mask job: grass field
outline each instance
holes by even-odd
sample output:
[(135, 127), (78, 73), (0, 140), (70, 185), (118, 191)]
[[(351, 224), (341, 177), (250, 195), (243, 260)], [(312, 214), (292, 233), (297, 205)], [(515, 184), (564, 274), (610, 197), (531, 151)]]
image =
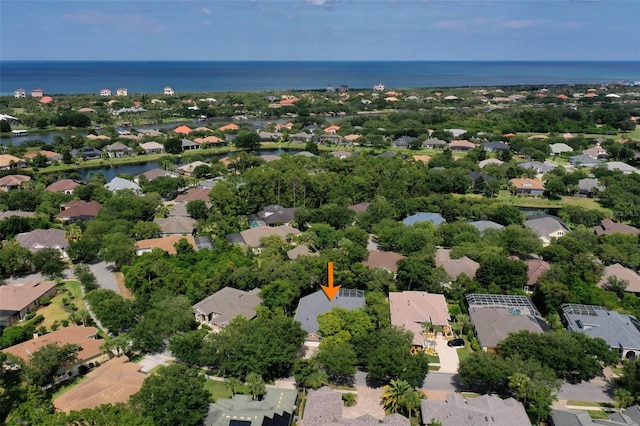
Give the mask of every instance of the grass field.
[[(226, 382), (215, 380), (207, 380), (204, 386), (205, 390), (209, 391), (212, 396), (214, 401), (220, 398), (231, 398), (232, 395), (229, 387)], [(242, 385), (238, 388), (236, 393), (245, 394), (249, 394), (249, 390), (247, 386)]]
[(58, 294), (53, 298), (48, 306), (39, 309), (37, 313), (44, 316), (45, 318), (41, 325), (49, 329), (55, 320), (59, 322), (69, 317), (70, 313), (63, 309), (63, 298), (68, 299), (70, 303), (75, 305), (78, 311), (86, 310), (86, 308), (82, 295), (80, 283), (76, 281), (68, 281), (58, 286)]
[(511, 195), (509, 191), (501, 190), (496, 200), (504, 203), (519, 207), (542, 208), (559, 208), (565, 206), (576, 206), (594, 210), (605, 210), (595, 199), (584, 197), (576, 197), (566, 196), (556, 200), (550, 200), (545, 198), (527, 197), (516, 197)]

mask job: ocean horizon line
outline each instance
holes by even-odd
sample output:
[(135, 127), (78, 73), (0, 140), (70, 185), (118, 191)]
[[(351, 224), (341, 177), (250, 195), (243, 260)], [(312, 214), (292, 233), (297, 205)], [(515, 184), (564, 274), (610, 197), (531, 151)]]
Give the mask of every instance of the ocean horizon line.
[(264, 63), (280, 63), (287, 62), (310, 63), (360, 63), (364, 62), (375, 63), (401, 63), (405, 62), (420, 63), (533, 63), (640, 63), (640, 59), (621, 59), (611, 60), (589, 59), (581, 59), (577, 60), (573, 59), (562, 60), (550, 59), (517, 59), (513, 60), (501, 59), (430, 59), (426, 60), (422, 59), (358, 59), (350, 60), (346, 59), (334, 60), (312, 59), (0, 59), (0, 64), (3, 62), (65, 62), (69, 63), (104, 62), (127, 62), (136, 63), (156, 62), (189, 63), (223, 62)]

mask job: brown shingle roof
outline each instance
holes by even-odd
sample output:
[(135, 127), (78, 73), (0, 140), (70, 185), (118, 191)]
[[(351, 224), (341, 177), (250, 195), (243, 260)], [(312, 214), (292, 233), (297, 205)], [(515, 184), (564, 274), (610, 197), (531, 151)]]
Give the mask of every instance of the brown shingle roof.
[(436, 266), (444, 269), (452, 280), (455, 280), (460, 274), (464, 273), (471, 278), (475, 278), (476, 273), (480, 266), (480, 264), (465, 256), (458, 259), (452, 259), (450, 255), (450, 249), (439, 249), (436, 251), (435, 262)]
[(195, 220), (189, 217), (179, 216), (172, 216), (160, 219), (156, 219), (154, 222), (160, 227), (162, 234), (183, 234), (188, 235), (192, 234), (195, 228), (196, 222)]
[(624, 290), (628, 292), (640, 293), (640, 275), (633, 270), (616, 263), (617, 264), (610, 265), (605, 268), (603, 275), (598, 285), (602, 287), (606, 285), (609, 277), (615, 277), (620, 280), (624, 280), (628, 282), (628, 286)]
[(160, 238), (141, 240), (136, 242), (136, 251), (145, 250), (152, 250), (156, 248), (163, 250), (172, 255), (176, 254), (175, 244), (184, 238), (196, 251), (197, 248), (194, 237), (191, 235), (184, 236), (180, 235), (173, 235)]
[(180, 195), (176, 197), (175, 202), (185, 202), (199, 200), (205, 201), (209, 201), (209, 192), (212, 190), (209, 188), (192, 188), (185, 193)]
[(55, 282), (48, 282), (30, 281), (20, 285), (4, 285), (0, 286), (0, 311), (4, 310), (11, 311), (21, 311), (31, 304), (39, 299), (56, 287)]
[(95, 339), (98, 331), (95, 327), (85, 327), (72, 324), (67, 327), (62, 328), (34, 339), (3, 349), (3, 352), (11, 354), (21, 358), (25, 361), (28, 361), (32, 354), (38, 350), (51, 343), (55, 343), (61, 346), (67, 344), (74, 344), (79, 346), (78, 361), (81, 362), (95, 357), (101, 354), (100, 347), (105, 340)]
[(19, 245), (30, 250), (37, 250), (45, 248), (54, 248), (59, 250), (63, 250), (67, 248), (69, 244), (66, 238), (66, 231), (59, 229), (36, 229), (32, 231), (18, 234), (15, 237)]
[(397, 262), (402, 259), (405, 259), (406, 257), (398, 253), (373, 250), (368, 250), (368, 259), (362, 262), (362, 263), (372, 269), (383, 268), (393, 273), (396, 273), (398, 269)]
[(13, 187), (22, 185), (23, 183), (31, 180), (31, 176), (21, 175), (8, 175), (0, 178), (0, 187)]
[(430, 323), (436, 325), (448, 325), (449, 316), (448, 307), (443, 294), (432, 294), (421, 291), (405, 291), (403, 292), (393, 292), (389, 293), (389, 299), (391, 315), (391, 324), (403, 328), (413, 333), (413, 345), (423, 346), (422, 330), (421, 323)]
[(621, 233), (625, 234), (638, 235), (640, 232), (640, 230), (632, 226), (624, 224), (614, 222), (609, 219), (603, 219), (600, 225), (594, 227), (594, 230), (597, 235), (608, 235), (614, 233)]
[(73, 191), (76, 187), (82, 184), (71, 179), (63, 179), (53, 183), (46, 187), (46, 190), (52, 192), (58, 192)]
[(141, 387), (147, 375), (140, 372), (141, 365), (129, 362), (126, 356), (112, 358), (86, 375), (86, 380), (54, 400), (53, 403), (56, 409), (67, 413), (84, 409), (91, 409), (103, 404), (113, 404), (121, 402), (127, 402), (130, 396), (137, 392)]
[(69, 220), (67, 219), (86, 218), (92, 218), (98, 215), (98, 213), (101, 208), (101, 204), (96, 201), (92, 201), (72, 200), (64, 205), (64, 210), (57, 214), (55, 218)]
[(289, 234), (300, 234), (299, 230), (288, 225), (283, 225), (279, 226), (265, 226), (257, 227), (242, 231), (240, 233), (245, 243), (251, 247), (256, 248), (260, 247), (262, 245), (260, 239), (271, 236), (277, 235), (286, 241)]
[(531, 286), (536, 284), (543, 273), (548, 270), (551, 269), (551, 265), (547, 262), (543, 260), (535, 259), (531, 259), (524, 262), (528, 268), (528, 278), (527, 285)]

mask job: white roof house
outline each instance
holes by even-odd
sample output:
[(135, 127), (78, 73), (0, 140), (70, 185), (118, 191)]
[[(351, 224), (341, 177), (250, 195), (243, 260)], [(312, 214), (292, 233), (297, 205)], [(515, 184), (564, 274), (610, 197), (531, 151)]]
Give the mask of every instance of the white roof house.
[(109, 182), (105, 186), (105, 188), (112, 192), (115, 192), (119, 190), (129, 189), (135, 192), (141, 192), (141, 187), (134, 182), (128, 180), (120, 177), (115, 177)]

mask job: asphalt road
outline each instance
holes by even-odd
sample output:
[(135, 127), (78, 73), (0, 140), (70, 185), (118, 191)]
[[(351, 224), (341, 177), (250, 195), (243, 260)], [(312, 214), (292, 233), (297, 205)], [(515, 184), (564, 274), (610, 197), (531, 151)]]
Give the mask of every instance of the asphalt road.
[(108, 289), (120, 294), (113, 271), (113, 265), (105, 262), (99, 262), (97, 263), (88, 265), (93, 274), (96, 276), (97, 282), (100, 288)]

